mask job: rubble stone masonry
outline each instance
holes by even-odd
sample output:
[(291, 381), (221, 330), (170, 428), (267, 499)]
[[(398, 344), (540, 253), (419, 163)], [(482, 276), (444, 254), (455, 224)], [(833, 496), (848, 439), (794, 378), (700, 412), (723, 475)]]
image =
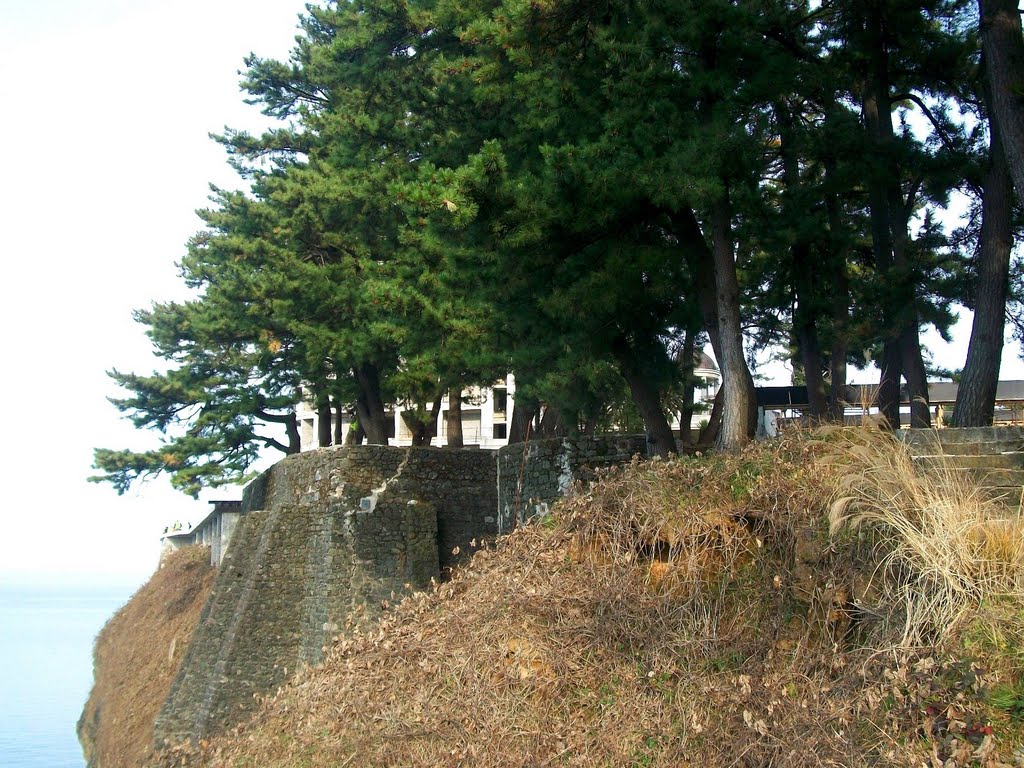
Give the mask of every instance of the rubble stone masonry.
[(257, 696), (272, 692), (302, 665), (318, 664), (330, 640), (352, 620), (375, 619), (394, 599), (411, 590), (420, 590), (471, 553), (473, 541), (491, 540), (532, 516), (542, 512), (576, 480), (587, 480), (597, 466), (621, 463), (646, 450), (643, 437), (610, 436), (598, 438), (555, 439), (510, 446), (499, 451), (363, 446), (322, 449), (285, 458), (245, 488), (241, 517), (209, 598), (155, 727), (157, 745), (201, 738), (239, 722), (256, 704)]

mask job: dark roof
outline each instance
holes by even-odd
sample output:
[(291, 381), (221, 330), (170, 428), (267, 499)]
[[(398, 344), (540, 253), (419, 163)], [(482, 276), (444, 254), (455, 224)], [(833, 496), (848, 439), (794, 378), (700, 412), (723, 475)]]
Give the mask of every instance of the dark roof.
[[(955, 403), (958, 386), (957, 382), (929, 382), (929, 401), (938, 404), (950, 404)], [(1018, 380), (1009, 380), (997, 382), (996, 402), (1019, 402), (1024, 401), (1024, 381)], [(905, 386), (901, 396), (906, 397)]]
[(764, 408), (787, 407), (803, 408), (808, 406), (807, 386), (764, 386), (756, 387), (757, 405)]
[(1024, 400), (1024, 381), (1018, 380), (1009, 380), (1007, 381), (999, 381), (997, 386), (996, 401), (1015, 401)]
[(696, 359), (695, 367), (699, 369), (705, 369), (719, 372), (719, 368), (715, 360), (702, 351), (695, 355)]
[(213, 505), (213, 512), (234, 511), (239, 511), (242, 503), (241, 500), (212, 500), (208, 502)]
[[(801, 409), (809, 406), (806, 386), (767, 386), (756, 388), (758, 406), (765, 408), (790, 408)], [(956, 382), (929, 382), (929, 400), (931, 404), (951, 405), (955, 403), (958, 386)], [(866, 403), (874, 403), (877, 392), (877, 385), (848, 385), (843, 400), (854, 407)], [(1024, 381), (1018, 380), (998, 382), (996, 397), (996, 402), (1024, 402)], [(901, 403), (905, 404), (909, 403), (907, 386), (902, 386), (901, 391)]]

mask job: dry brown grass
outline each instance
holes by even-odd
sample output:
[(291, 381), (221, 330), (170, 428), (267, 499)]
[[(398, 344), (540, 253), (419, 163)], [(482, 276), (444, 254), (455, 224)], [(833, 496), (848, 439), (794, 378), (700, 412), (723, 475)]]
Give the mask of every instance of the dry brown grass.
[(903, 606), (904, 625), (901, 644), (928, 644), (954, 631), (965, 614), (985, 601), (1005, 597), (1024, 601), (1024, 519), (991, 500), (968, 478), (940, 462), (932, 464), (926, 473), (917, 470), (906, 446), (880, 430), (844, 430), (840, 448), (831, 456), (842, 468), (839, 496), (829, 512), (833, 534), (845, 528), (863, 533), (873, 545), (878, 568), (875, 580), (877, 600), (884, 605)]
[[(900, 605), (858, 605), (860, 597), (892, 594), (863, 589), (864, 581), (889, 579), (894, 571), (866, 559), (874, 550), (852, 534), (833, 541), (828, 536), (828, 511), (850, 466), (834, 459), (858, 443), (845, 433), (793, 433), (774, 443), (756, 445), (737, 455), (638, 463), (603, 475), (556, 507), (554, 515), (505, 537), (432, 592), (409, 597), (375, 629), (339, 637), (324, 666), (304, 671), (268, 701), (252, 721), (194, 751), (186, 746), (163, 755), (163, 765), (258, 766), (717, 766), (1010, 765), (1022, 730), (1007, 716), (990, 735), (985, 673), (951, 647), (899, 650), (902, 622), (877, 618), (900, 613)], [(975, 646), (991, 648), (1003, 622), (995, 619), (978, 629)]]
[(209, 563), (209, 548), (196, 546), (183, 549), (168, 556), (163, 565), (106, 624), (97, 638), (94, 650), (95, 683), (79, 723), (80, 734), (89, 764), (101, 768), (126, 768), (145, 764), (152, 754), (154, 722), (167, 695), (211, 587), (215, 572)]

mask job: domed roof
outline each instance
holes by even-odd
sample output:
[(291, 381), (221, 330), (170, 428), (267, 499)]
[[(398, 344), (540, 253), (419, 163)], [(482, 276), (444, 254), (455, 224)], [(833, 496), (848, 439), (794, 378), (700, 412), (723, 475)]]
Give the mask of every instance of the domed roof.
[(697, 370), (708, 370), (717, 373), (721, 373), (716, 361), (702, 350), (696, 357), (695, 368)]

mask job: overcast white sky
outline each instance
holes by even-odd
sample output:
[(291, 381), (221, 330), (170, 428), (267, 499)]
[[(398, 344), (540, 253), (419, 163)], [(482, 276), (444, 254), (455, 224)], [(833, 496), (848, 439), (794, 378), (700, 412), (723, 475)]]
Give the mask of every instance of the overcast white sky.
[(242, 103), (237, 74), (246, 53), (283, 57), (291, 50), (303, 4), (297, 0), (31, 0), (0, 0), (0, 153), (0, 210), (2, 267), (0, 313), (5, 342), (0, 391), (4, 438), (0, 452), (0, 579), (29, 575), (142, 581), (156, 565), (159, 533), (168, 522), (201, 518), (208, 506), (174, 492), (162, 480), (120, 499), (110, 487), (87, 483), (94, 447), (143, 446), (145, 440), (104, 399), (115, 393), (104, 371), (110, 367), (148, 372), (154, 365), (147, 340), (131, 318), (132, 309), (183, 294), (175, 266), (187, 239), (201, 224), (192, 211), (205, 206), (209, 182), (237, 185), (221, 148), (206, 136), (225, 127), (261, 126), (259, 111)]
[[(206, 137), (224, 128), (261, 126), (258, 111), (243, 104), (237, 85), (243, 57), (251, 51), (264, 56), (287, 56), (303, 4), (297, 0), (31, 0), (0, 0), (0, 152), (0, 215), (3, 276), (0, 280), (0, 315), (5, 340), (0, 392), (4, 437), (0, 455), (0, 579), (103, 580), (140, 584), (156, 565), (159, 532), (169, 522), (199, 520), (209, 505), (182, 497), (161, 480), (119, 499), (111, 488), (87, 483), (94, 447), (145, 447), (154, 438), (136, 433), (104, 399), (114, 392), (104, 372), (108, 368), (148, 372), (154, 365), (143, 331), (131, 321), (132, 309), (183, 295), (175, 266), (187, 239), (201, 224), (192, 212), (206, 204), (207, 184), (238, 185), (220, 147)], [(947, 367), (962, 367), (964, 343), (936, 356)], [(1003, 378), (1024, 378), (1013, 346)]]

